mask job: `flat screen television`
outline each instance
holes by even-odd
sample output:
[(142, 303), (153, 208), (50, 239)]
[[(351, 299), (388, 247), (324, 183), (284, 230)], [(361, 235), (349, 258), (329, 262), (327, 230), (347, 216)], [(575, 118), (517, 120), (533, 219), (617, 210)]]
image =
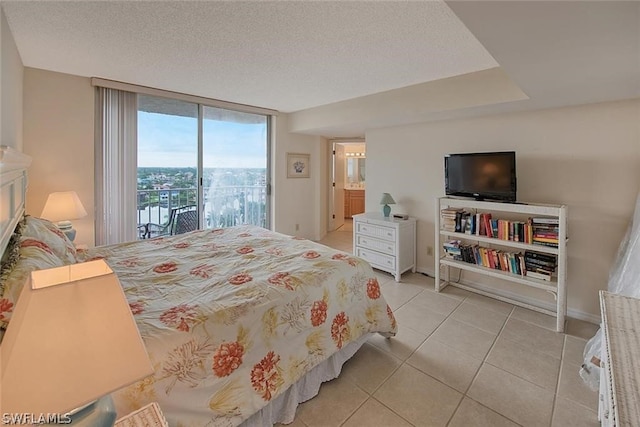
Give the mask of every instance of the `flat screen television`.
[(481, 200), (485, 199), (512, 202), (516, 202), (516, 157), (514, 151), (501, 152), (468, 153), (450, 154), (445, 157), (445, 193), (449, 195), (471, 197)]

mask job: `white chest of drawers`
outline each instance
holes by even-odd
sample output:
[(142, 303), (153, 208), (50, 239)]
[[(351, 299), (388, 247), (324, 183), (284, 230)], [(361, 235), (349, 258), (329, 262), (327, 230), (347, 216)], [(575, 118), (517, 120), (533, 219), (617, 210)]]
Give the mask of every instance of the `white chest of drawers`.
[(394, 275), (396, 282), (400, 282), (401, 274), (407, 270), (416, 271), (416, 218), (409, 218), (404, 220), (391, 217), (386, 218), (380, 213), (364, 213), (353, 216), (353, 250), (355, 255), (364, 259), (371, 264), (374, 268), (388, 272)]

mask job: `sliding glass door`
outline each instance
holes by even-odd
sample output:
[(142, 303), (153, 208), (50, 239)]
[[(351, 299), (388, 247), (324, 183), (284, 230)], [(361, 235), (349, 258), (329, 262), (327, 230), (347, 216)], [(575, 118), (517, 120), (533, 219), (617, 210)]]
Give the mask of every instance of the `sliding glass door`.
[(192, 208), (198, 212), (199, 227), (210, 228), (247, 224), (269, 227), (269, 199), (268, 195), (269, 173), (269, 116), (241, 112), (170, 99), (144, 95), (138, 95), (137, 174), (137, 215), (139, 238), (146, 238), (175, 232), (170, 223), (177, 214)]
[(242, 224), (251, 224), (265, 227), (269, 227), (268, 208), (268, 116), (234, 111), (213, 107), (203, 106), (203, 168), (204, 224), (206, 228), (224, 227)]
[(145, 224), (152, 223), (161, 227), (154, 227), (154, 234), (159, 234), (170, 218), (172, 209), (198, 204), (197, 194), (198, 160), (198, 105), (170, 99), (140, 95), (138, 99), (137, 204), (138, 210), (137, 215), (140, 233), (145, 233)]

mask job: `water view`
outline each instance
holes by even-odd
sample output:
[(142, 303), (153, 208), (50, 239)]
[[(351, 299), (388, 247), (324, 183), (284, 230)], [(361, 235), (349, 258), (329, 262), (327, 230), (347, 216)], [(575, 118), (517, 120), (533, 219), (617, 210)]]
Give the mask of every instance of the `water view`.
[[(266, 170), (257, 168), (205, 168), (203, 179), (203, 219), (205, 228), (225, 227), (247, 223), (266, 227)], [(142, 225), (147, 223), (164, 224), (169, 220), (171, 209), (186, 206), (197, 206), (197, 173), (195, 168), (149, 167), (139, 167), (137, 179), (137, 222)]]

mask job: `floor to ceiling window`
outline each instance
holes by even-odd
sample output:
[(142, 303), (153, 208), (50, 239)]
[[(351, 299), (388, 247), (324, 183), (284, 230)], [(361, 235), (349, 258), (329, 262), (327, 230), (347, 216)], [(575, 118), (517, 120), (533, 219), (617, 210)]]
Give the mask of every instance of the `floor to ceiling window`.
[(176, 100), (140, 95), (138, 99), (137, 168), (137, 214), (138, 224), (154, 223), (161, 226), (167, 224), (172, 209), (192, 205), (198, 205), (198, 105)]
[(268, 167), (267, 116), (204, 106), (203, 111), (203, 164), (204, 180), (203, 185), (205, 205), (204, 210), (205, 216), (204, 226), (208, 228), (223, 227), (247, 223), (267, 227), (268, 223), (267, 171)]
[(140, 239), (159, 235), (181, 233), (189, 229), (176, 229), (176, 218), (189, 208), (197, 218), (194, 228), (211, 228), (247, 224), (269, 227), (268, 181), (269, 131), (269, 116), (242, 112), (153, 96), (138, 95), (137, 136), (137, 219)]

